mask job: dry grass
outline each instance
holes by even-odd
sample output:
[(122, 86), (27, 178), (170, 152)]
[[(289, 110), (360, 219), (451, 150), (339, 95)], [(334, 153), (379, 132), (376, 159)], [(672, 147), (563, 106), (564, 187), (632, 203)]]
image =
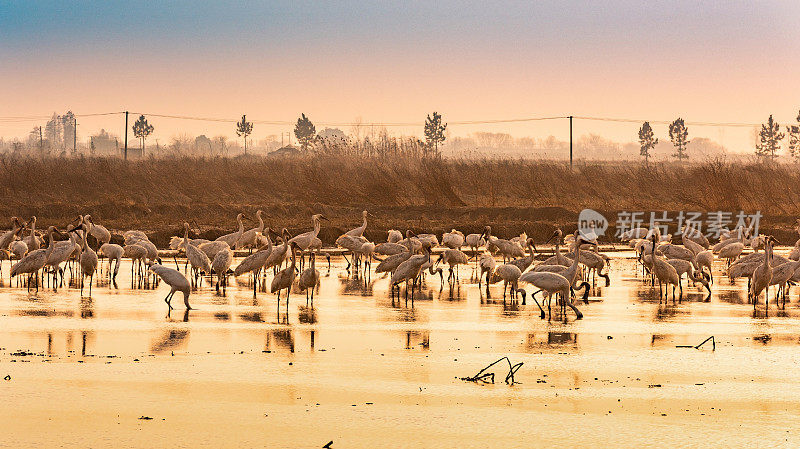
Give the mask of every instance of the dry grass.
[(386, 228), (412, 228), (440, 232), (456, 226), (468, 232), (491, 223), (500, 234), (512, 234), (524, 228), (532, 235), (545, 234), (555, 226), (574, 227), (576, 213), (587, 206), (614, 217), (619, 210), (763, 211), (767, 224), (786, 230), (800, 213), (800, 175), (794, 166), (771, 167), (717, 162), (682, 166), (669, 164), (646, 167), (639, 164), (579, 163), (572, 172), (565, 163), (516, 160), (430, 160), (403, 158), (383, 159), (319, 155), (302, 157), (229, 159), (173, 158), (128, 161), (110, 158), (47, 159), (0, 157), (0, 216), (38, 216), (42, 225), (63, 223), (81, 213), (91, 213), (100, 222), (114, 229), (145, 229), (164, 237), (177, 231), (184, 220), (192, 218), (210, 235), (234, 227), (235, 212), (244, 211), (252, 216), (257, 208), (265, 209), (269, 225), (297, 230), (308, 227), (308, 215), (319, 210), (333, 220), (323, 237), (330, 242), (338, 231), (359, 224), (358, 212), (365, 207), (377, 215), (370, 238), (383, 239)]

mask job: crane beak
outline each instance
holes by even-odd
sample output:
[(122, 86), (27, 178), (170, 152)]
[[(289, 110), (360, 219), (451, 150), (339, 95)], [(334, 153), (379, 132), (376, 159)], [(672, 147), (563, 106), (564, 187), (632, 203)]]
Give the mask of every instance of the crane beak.
[(320, 215), (320, 219), (327, 221), (331, 221), (328, 218), (323, 215)]

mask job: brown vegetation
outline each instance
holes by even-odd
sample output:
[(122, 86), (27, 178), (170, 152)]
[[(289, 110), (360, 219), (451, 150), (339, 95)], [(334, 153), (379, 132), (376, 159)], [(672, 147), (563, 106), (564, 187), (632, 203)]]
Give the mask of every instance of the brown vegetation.
[(542, 238), (555, 226), (574, 229), (577, 213), (584, 208), (596, 209), (614, 221), (617, 211), (761, 211), (766, 217), (761, 224), (789, 234), (795, 218), (800, 216), (800, 176), (794, 166), (770, 166), (720, 163), (644, 165), (632, 163), (578, 163), (572, 172), (565, 163), (517, 160), (472, 159), (456, 160), (393, 158), (373, 158), (313, 155), (283, 158), (173, 158), (124, 161), (114, 158), (36, 158), (0, 157), (0, 217), (38, 215), (40, 226), (63, 223), (81, 213), (91, 213), (98, 222), (116, 230), (143, 229), (154, 233), (159, 241), (179, 232), (182, 221), (194, 219), (203, 235), (211, 236), (234, 227), (236, 213), (243, 210), (252, 217), (256, 209), (265, 209), (268, 225), (298, 230), (309, 227), (309, 214), (320, 210), (333, 221), (321, 236), (331, 243), (339, 231), (359, 224), (359, 211), (366, 208), (378, 217), (370, 224), (368, 237), (382, 241), (388, 228), (440, 232), (455, 227), (473, 233), (490, 223), (499, 235), (513, 235), (524, 229), (530, 234)]

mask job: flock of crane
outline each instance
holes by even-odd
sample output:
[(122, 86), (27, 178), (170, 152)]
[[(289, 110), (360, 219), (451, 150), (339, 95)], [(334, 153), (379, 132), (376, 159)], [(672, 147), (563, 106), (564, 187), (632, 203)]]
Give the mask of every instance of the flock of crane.
[[(279, 309), (284, 290), (287, 312), (291, 288), (295, 285), (313, 302), (314, 291), (321, 278), (315, 264), (317, 255), (325, 255), (330, 268), (330, 253), (324, 251), (319, 235), (323, 214), (312, 215), (312, 230), (293, 236), (285, 228), (277, 232), (265, 226), (261, 210), (256, 215), (259, 226), (246, 230), (243, 223), (244, 214), (237, 215), (238, 230), (213, 240), (189, 238), (190, 224), (184, 223), (184, 235), (171, 237), (170, 249), (186, 256), (183, 272), (175, 257), (175, 269), (164, 265), (157, 248), (142, 231), (131, 230), (123, 234), (124, 246), (111, 243), (111, 233), (88, 215), (80, 216), (61, 230), (51, 225), (43, 235), (36, 230), (36, 216), (25, 223), (13, 216), (10, 230), (0, 235), (0, 256), (16, 262), (11, 267), (11, 278), (24, 276), (27, 289), (37, 288), (45, 279), (56, 287), (63, 284), (65, 266), (74, 267), (80, 272), (81, 296), (86, 278), (90, 297), (100, 258), (108, 259), (107, 277), (116, 279), (122, 258), (131, 259), (132, 276), (149, 276), (150, 271), (171, 287), (165, 301), (172, 310), (171, 299), (176, 292), (181, 292), (187, 309), (191, 292), (207, 275), (218, 292), (225, 294), (229, 277), (252, 275), (254, 298), (270, 269), (274, 274), (268, 291), (277, 295)], [(513, 301), (519, 296), (526, 302), (526, 290), (519, 284), (530, 284), (537, 289), (531, 296), (545, 318), (544, 304), (551, 311), (551, 300), (555, 297), (564, 317), (568, 306), (579, 319), (582, 314), (575, 304), (576, 292), (585, 289), (582, 298), (585, 302), (596, 276), (604, 277), (609, 286), (608, 267), (610, 258), (599, 252), (597, 240), (576, 232), (565, 236), (557, 229), (546, 243), (555, 242), (554, 254), (545, 260), (537, 262), (535, 242), (524, 234), (507, 240), (494, 236), (489, 225), (480, 233), (464, 234), (454, 229), (442, 235), (441, 243), (436, 235), (390, 230), (386, 242), (376, 244), (364, 238), (369, 212), (363, 211), (362, 225), (346, 232), (336, 239), (336, 246), (343, 249), (348, 271), (351, 266), (371, 273), (373, 260), (379, 262), (373, 271), (389, 275), (392, 300), (401, 294), (401, 285), (405, 284), (405, 297), (414, 300), (414, 292), (425, 274), (438, 275), (444, 284), (443, 265), (448, 267), (448, 282), (458, 281), (460, 265), (468, 265), (474, 257), (479, 287), (503, 281), (503, 300), (508, 292)], [(722, 233), (719, 243), (712, 246), (706, 236), (687, 225), (681, 232), (681, 244), (672, 243), (672, 235), (662, 235), (658, 228), (634, 228), (621, 235), (636, 252), (644, 274), (659, 285), (659, 301), (668, 297), (668, 287), (672, 286), (673, 302), (676, 288), (683, 297), (682, 277), (685, 273), (689, 282), (702, 284), (711, 293), (712, 265), (715, 258), (727, 260), (726, 273), (732, 282), (739, 277), (748, 277), (748, 295), (755, 307), (762, 291), (768, 308), (770, 286), (777, 286), (776, 302), (781, 297), (785, 306), (789, 286), (800, 281), (800, 239), (787, 258), (773, 253), (774, 238), (767, 236), (751, 237), (748, 228), (743, 226)], [(249, 249), (251, 253), (234, 266), (234, 249)], [(741, 256), (747, 246), (753, 248), (753, 253)], [(96, 241), (96, 251), (89, 243), (89, 235)], [(435, 261), (431, 250), (441, 247)], [(473, 256), (468, 258), (464, 248), (469, 248)], [(569, 247), (566, 253), (561, 252), (561, 245)], [(535, 296), (542, 292), (541, 304)]]

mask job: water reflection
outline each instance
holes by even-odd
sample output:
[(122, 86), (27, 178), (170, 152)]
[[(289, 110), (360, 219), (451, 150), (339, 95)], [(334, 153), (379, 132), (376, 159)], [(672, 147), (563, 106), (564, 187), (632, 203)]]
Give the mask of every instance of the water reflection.
[(280, 330), (273, 330), (266, 333), (265, 351), (275, 351), (281, 349), (288, 350), (288, 352), (294, 353), (295, 349), (295, 344), (293, 330), (289, 329), (282, 329)]
[(189, 329), (168, 329), (161, 336), (151, 343), (150, 353), (158, 354), (176, 349), (181, 347), (185, 347), (189, 334)]

